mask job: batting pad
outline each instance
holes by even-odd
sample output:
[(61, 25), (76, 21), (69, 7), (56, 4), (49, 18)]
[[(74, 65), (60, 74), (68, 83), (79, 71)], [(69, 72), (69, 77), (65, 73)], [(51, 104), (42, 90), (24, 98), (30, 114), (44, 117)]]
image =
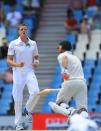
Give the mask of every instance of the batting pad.
[(58, 105), (54, 102), (50, 102), (48, 103), (52, 110), (56, 113), (62, 114), (66, 116), (71, 115), (71, 114), (75, 109), (71, 107), (67, 109), (63, 107)]
[(33, 95), (32, 99), (26, 103), (26, 105), (27, 109), (31, 112), (33, 112), (34, 109), (40, 97), (40, 96), (36, 94), (34, 95)]

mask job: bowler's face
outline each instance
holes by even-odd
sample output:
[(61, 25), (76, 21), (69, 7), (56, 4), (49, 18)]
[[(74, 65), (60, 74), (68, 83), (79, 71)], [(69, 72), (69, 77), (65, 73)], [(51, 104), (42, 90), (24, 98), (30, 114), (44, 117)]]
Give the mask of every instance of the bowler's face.
[(20, 26), (20, 27), (18, 32), (20, 37), (21, 36), (24, 37), (22, 36), (27, 36), (27, 27), (25, 26)]

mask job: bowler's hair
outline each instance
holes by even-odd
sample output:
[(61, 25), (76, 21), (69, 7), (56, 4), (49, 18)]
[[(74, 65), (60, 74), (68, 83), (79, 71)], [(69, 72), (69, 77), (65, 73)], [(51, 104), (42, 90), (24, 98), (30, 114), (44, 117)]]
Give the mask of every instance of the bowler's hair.
[(26, 26), (26, 27), (28, 26), (24, 23), (20, 23), (18, 26), (18, 30), (19, 30), (21, 26)]
[(63, 41), (58, 44), (61, 45), (63, 50), (68, 51), (72, 51), (73, 47), (72, 48), (71, 42), (67, 41)]

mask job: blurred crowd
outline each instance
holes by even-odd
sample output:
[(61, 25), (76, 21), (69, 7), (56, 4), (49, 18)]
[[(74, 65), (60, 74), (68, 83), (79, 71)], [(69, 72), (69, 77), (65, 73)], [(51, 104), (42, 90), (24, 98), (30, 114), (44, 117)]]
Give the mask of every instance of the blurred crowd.
[(78, 33), (86, 33), (88, 34), (89, 44), (91, 39), (91, 35), (90, 33), (92, 30), (101, 29), (101, 0), (78, 0), (74, 1), (72, 0), (68, 0), (67, 13), (67, 17), (64, 23), (64, 24), (66, 31), (67, 34), (74, 33), (77, 37)]
[[(0, 35), (1, 33), (0, 38), (0, 46), (3, 45), (2, 40), (2, 38), (6, 37), (8, 41), (8, 42), (12, 40), (14, 38), (18, 36), (16, 36), (17, 34), (17, 29), (16, 29), (19, 23), (24, 22), (26, 23), (31, 30), (32, 31), (36, 29), (37, 25), (36, 25), (37, 23), (38, 11), (40, 8), (40, 1), (38, 0), (22, 0), (24, 1), (18, 0), (11, 0), (9, 1), (5, 0), (1, 0), (0, 3)], [(15, 34), (12, 38), (11, 34), (12, 35), (10, 30), (14, 31)], [(33, 32), (29, 32), (30, 36), (32, 35), (31, 33)], [(29, 25), (30, 23), (31, 24), (30, 26), (32, 27), (29, 27)]]

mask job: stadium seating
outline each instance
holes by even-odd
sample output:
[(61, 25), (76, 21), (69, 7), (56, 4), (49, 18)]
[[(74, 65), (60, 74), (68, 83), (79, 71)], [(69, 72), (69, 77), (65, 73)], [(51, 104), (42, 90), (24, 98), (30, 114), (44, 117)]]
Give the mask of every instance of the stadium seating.
[(91, 16), (92, 18), (96, 10), (96, 8), (88, 8), (85, 13), (86, 13), (86, 15), (90, 18)]
[(9, 5), (7, 3), (5, 6), (4, 4), (3, 10), (4, 8), (4, 12), (6, 15), (9, 11), (10, 13), (10, 9), (11, 10)]
[(8, 111), (10, 108), (10, 107), (9, 103), (7, 99), (6, 100), (2, 99), (1, 101), (0, 99), (0, 106), (3, 108), (0, 108), (0, 115), (6, 115)]
[(100, 105), (96, 105), (96, 112), (101, 112), (101, 102)]
[(48, 102), (53, 101), (55, 102), (57, 94), (57, 92), (52, 93), (54, 92), (50, 93), (46, 96), (45, 100), (46, 99), (43, 106), (43, 112), (46, 113), (51, 113), (52, 111), (50, 107), (46, 105), (48, 105)]
[(73, 46), (74, 45), (76, 44), (76, 37), (75, 33), (70, 33), (66, 34), (66, 35), (64, 39), (71, 42)]
[(57, 65), (54, 72), (55, 72), (54, 75), (54, 77), (51, 83), (50, 82), (50, 87), (55, 88), (59, 88), (61, 84), (62, 80), (60, 67), (58, 63)]
[(86, 80), (88, 80), (91, 76), (92, 75), (91, 72), (91, 67), (87, 68), (89, 67), (84, 67), (83, 71), (84, 69), (84, 75)]
[[(24, 12), (23, 6), (20, 5), (22, 4), (17, 4), (16, 6), (16, 10), (22, 13)], [(17, 0), (20, 2), (21, 2), (21, 0)]]
[(94, 68), (95, 66), (95, 61), (92, 59), (85, 59), (84, 63), (84, 67)]
[(2, 59), (1, 61), (0, 59), (0, 73), (3, 73), (8, 67), (8, 63), (7, 65), (6, 59)]
[(81, 10), (75, 10), (74, 12), (74, 16), (76, 20), (80, 23), (83, 17), (83, 14)]
[(1, 100), (0, 98), (0, 107), (1, 105), (2, 109), (0, 109), (0, 115), (3, 114), (5, 114), (6, 115), (10, 109), (10, 105), (12, 102), (12, 84), (7, 85), (9, 84), (3, 84), (5, 83), (1, 84), (0, 85), (1, 86), (3, 90), (0, 96)]
[[(1, 94), (0, 95), (0, 105), (2, 108), (0, 110), (0, 115), (6, 115), (10, 109), (10, 103), (12, 103), (12, 84), (8, 84), (4, 82), (5, 81), (1, 79), (0, 82), (0, 86), (2, 90)], [(4, 73), (8, 68), (9, 67), (6, 61), (6, 59), (0, 59), (0, 73)]]

